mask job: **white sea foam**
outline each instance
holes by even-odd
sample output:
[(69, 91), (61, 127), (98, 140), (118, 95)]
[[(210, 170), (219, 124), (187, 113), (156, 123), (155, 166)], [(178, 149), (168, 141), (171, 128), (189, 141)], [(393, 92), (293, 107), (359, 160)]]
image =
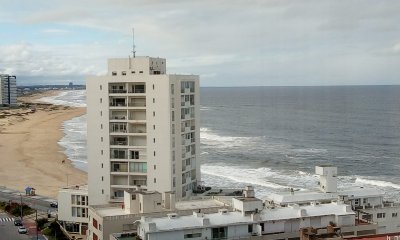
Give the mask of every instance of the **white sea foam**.
[(386, 181), (378, 180), (367, 179), (359, 177), (357, 177), (355, 181), (355, 183), (371, 185), (379, 187), (387, 188), (391, 188), (400, 189), (400, 185), (390, 182)]
[(63, 124), (62, 128), (65, 134), (63, 138), (59, 142), (60, 145), (65, 148), (64, 152), (68, 158), (78, 168), (82, 170), (87, 171), (87, 159), (86, 136), (87, 138), (86, 131), (86, 114), (66, 121)]
[(239, 166), (227, 166), (203, 164), (201, 168), (202, 175), (209, 175), (230, 180), (232, 185), (237, 185), (237, 183), (243, 183), (256, 185), (260, 188), (265, 188), (270, 190), (277, 189), (283, 189), (291, 187), (302, 189), (307, 188), (316, 188), (318, 179), (316, 175), (310, 174), (300, 175), (295, 171), (276, 171), (269, 168), (264, 167), (256, 168), (251, 168)]
[(243, 183), (252, 184), (274, 189), (281, 188), (287, 188), (281, 185), (269, 182), (265, 178), (265, 180), (261, 179), (264, 178), (270, 173), (270, 169), (266, 168), (263, 168), (265, 171), (263, 175), (259, 170), (261, 169), (253, 169), (239, 168), (227, 166), (202, 165), (201, 170), (202, 174), (206, 174), (225, 178), (231, 180), (235, 182)]
[(50, 103), (56, 105), (62, 105), (76, 107), (86, 107), (86, 90), (72, 90), (68, 91), (64, 91), (59, 93), (58, 95), (54, 96), (44, 97), (37, 100), (48, 103)]
[(247, 147), (254, 146), (256, 142), (258, 142), (260, 138), (261, 137), (249, 137), (229, 136), (225, 136), (219, 135), (213, 131), (207, 128), (200, 128), (200, 135), (201, 143), (206, 145), (210, 145), (215, 148), (226, 148)]

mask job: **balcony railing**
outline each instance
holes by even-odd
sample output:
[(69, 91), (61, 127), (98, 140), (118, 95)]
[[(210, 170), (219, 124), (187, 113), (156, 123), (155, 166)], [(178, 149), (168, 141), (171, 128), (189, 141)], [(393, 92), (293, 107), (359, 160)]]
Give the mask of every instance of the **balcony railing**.
[(110, 88), (109, 93), (126, 93), (127, 92), (126, 89), (111, 89)]
[(128, 145), (128, 142), (126, 141), (111, 141), (111, 143), (109, 144), (114, 145)]
[(128, 106), (131, 107), (146, 107), (146, 103), (142, 102), (130, 102)]
[(110, 105), (112, 107), (126, 107), (126, 103), (124, 102), (111, 102)]
[(113, 159), (126, 159), (129, 157), (126, 155), (111, 155), (110, 158)]
[(112, 116), (111, 115), (110, 120), (126, 120), (127, 116), (123, 115), (113, 115), (115, 116)]
[(145, 93), (145, 90), (143, 89), (136, 89), (134, 90), (130, 90), (129, 93)]

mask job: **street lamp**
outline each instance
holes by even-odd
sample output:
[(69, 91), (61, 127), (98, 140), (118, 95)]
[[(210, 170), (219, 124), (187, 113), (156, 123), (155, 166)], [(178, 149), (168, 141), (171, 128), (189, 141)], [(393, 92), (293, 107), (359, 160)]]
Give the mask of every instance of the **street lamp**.
[(22, 195), (20, 192), (20, 216), (22, 222), (23, 216), (23, 206)]

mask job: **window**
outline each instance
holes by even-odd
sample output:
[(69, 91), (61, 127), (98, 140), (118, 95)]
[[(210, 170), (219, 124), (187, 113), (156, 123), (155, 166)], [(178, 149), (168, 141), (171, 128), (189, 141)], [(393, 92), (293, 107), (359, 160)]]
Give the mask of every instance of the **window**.
[(156, 183), (156, 178), (154, 178), (154, 183)]
[(155, 143), (155, 138), (153, 138), (153, 143)]
[(99, 224), (99, 225), (99, 229), (101, 232), (102, 228), (101, 224)]
[(191, 234), (186, 234), (184, 235), (184, 239), (195, 238), (200, 238), (202, 235), (202, 233), (189, 233)]
[(171, 84), (171, 93), (173, 96), (174, 92), (174, 84)]
[(102, 194), (104, 194), (104, 189), (102, 189)]
[(126, 75), (126, 71), (122, 71), (122, 75), (125, 76)]
[(139, 71), (139, 73), (143, 73), (143, 71)]
[(139, 159), (139, 151), (132, 151), (130, 152), (131, 154), (130, 159)]
[(103, 129), (103, 124), (100, 124), (100, 128)]
[(377, 213), (377, 218), (385, 218), (385, 213)]
[(253, 231), (253, 225), (251, 224), (249, 225), (248, 226), (248, 233), (252, 233)]
[(260, 223), (262, 233), (263, 231), (264, 233), (264, 223)]
[(94, 217), (93, 219), (93, 228), (94, 226), (97, 230), (98, 227), (98, 224), (96, 219)]
[(135, 162), (134, 163), (130, 163), (130, 172), (135, 172), (146, 173), (147, 171), (147, 163), (138, 162), (140, 163)]
[(93, 234), (93, 240), (98, 240), (98, 236), (94, 233)]
[(397, 212), (393, 213), (392, 212), (392, 216), (393, 218), (397, 217)]
[(173, 187), (176, 187), (176, 179), (177, 178), (173, 177)]
[(153, 125), (153, 130), (155, 130), (155, 125)]
[(154, 150), (153, 155), (156, 156), (156, 152)]
[(368, 199), (366, 198), (363, 199), (363, 204), (366, 204)]
[(100, 90), (102, 90), (102, 85), (99, 86)]
[(103, 142), (103, 137), (101, 137), (101, 142)]
[(134, 195), (131, 195), (131, 200), (136, 200), (136, 194), (132, 194)]
[(155, 117), (155, 111), (153, 111), (153, 117)]
[(354, 199), (354, 203), (355, 205), (359, 205), (360, 201), (360, 199)]
[(102, 169), (104, 166), (102, 162), (101, 167)]
[(152, 87), (154, 91), (155, 88), (155, 85), (153, 83)]
[(101, 179), (101, 181), (104, 181), (104, 176), (102, 176)]
[(215, 239), (227, 238), (227, 227), (221, 227), (217, 228), (212, 228), (212, 238)]
[(135, 74), (135, 71), (131, 71), (132, 74)]
[(156, 170), (156, 165), (154, 165), (154, 170)]
[(174, 121), (175, 121), (175, 115), (173, 110), (171, 113), (171, 120)]
[(153, 103), (155, 103), (155, 98), (153, 98)]
[(102, 98), (100, 98), (100, 103), (102, 103)]
[(104, 150), (101, 150), (101, 154), (102, 156), (104, 152), (102, 151)]
[(116, 70), (115, 72), (114, 70), (112, 73), (112, 76), (116, 76), (117, 74)]
[(102, 111), (100, 111), (100, 116), (102, 116)]

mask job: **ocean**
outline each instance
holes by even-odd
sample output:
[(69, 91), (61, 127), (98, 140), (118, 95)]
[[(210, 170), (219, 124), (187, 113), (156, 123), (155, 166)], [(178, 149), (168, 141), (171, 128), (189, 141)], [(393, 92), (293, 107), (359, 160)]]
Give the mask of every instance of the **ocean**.
[[(255, 187), (257, 196), (262, 198), (272, 192), (287, 191), (290, 187), (301, 190), (318, 188), (318, 179), (314, 172), (315, 165), (324, 164), (332, 164), (338, 167), (338, 176), (339, 188), (355, 186), (374, 187), (385, 191), (388, 198), (400, 201), (400, 86), (336, 86), (332, 87), (246, 87), (224, 88), (201, 88), (201, 163), (202, 180), (207, 185), (219, 187), (243, 187), (251, 184)], [(66, 154), (79, 169), (87, 170), (86, 149), (86, 117), (82, 116), (64, 122), (63, 127), (66, 136), (60, 140), (60, 145), (64, 147)], [(44, 100), (56, 104), (85, 106), (85, 91), (69, 91)]]

